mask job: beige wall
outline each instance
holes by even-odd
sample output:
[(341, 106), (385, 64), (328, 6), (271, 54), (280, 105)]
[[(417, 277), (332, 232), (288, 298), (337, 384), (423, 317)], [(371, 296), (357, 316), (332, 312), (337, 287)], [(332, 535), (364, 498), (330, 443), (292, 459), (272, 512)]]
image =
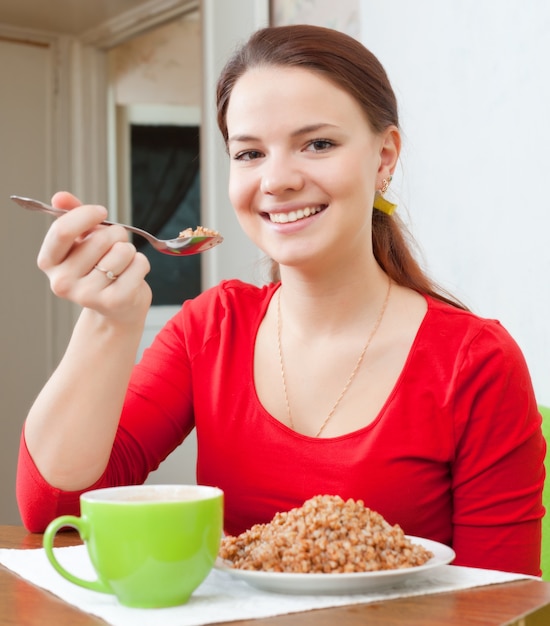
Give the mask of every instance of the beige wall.
[(202, 79), (201, 72), (201, 46), (200, 23), (198, 13), (171, 22), (132, 39), (112, 49), (109, 53), (115, 103), (119, 105), (146, 104), (178, 105), (195, 107), (201, 104)]
[(99, 111), (106, 103), (104, 54), (81, 46), (72, 37), (20, 29), (0, 23), (0, 82), (4, 86), (0, 92), (0, 145), (2, 160), (0, 170), (0, 277), (2, 289), (1, 304), (0, 357), (0, 523), (16, 523), (20, 520), (15, 499), (15, 478), (17, 454), (21, 430), (28, 410), (37, 394), (53, 370), (65, 348), (78, 312), (76, 307), (51, 295), (46, 277), (36, 267), (37, 253), (52, 218), (24, 211), (8, 200), (11, 194), (26, 195), (47, 201), (55, 189), (72, 189), (78, 195), (104, 201), (106, 189), (106, 129)]
[(1, 318), (0, 335), (0, 523), (16, 523), (19, 519), (14, 495), (17, 452), (23, 421), (33, 399), (45, 380), (49, 367), (48, 357), (50, 348), (48, 296), (47, 282), (36, 266), (36, 255), (49, 218), (24, 212), (9, 200), (9, 195), (16, 194), (47, 198), (50, 188), (48, 161), (51, 149), (51, 125), (53, 54), (49, 45), (36, 45), (0, 40), (0, 84), (11, 86), (2, 90), (0, 124), (1, 165), (0, 170), (0, 281), (2, 292), (0, 303)]

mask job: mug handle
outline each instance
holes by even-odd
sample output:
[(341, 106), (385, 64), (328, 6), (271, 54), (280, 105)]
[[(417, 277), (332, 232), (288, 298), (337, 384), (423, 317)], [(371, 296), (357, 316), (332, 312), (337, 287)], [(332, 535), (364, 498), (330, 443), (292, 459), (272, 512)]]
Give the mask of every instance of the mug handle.
[(92, 581), (83, 579), (71, 573), (62, 566), (57, 559), (53, 550), (55, 537), (58, 531), (63, 527), (71, 527), (77, 530), (82, 540), (85, 542), (89, 535), (89, 529), (86, 519), (70, 515), (55, 518), (48, 526), (43, 537), (43, 545), (48, 559), (57, 572), (72, 583), (91, 590), (104, 593), (113, 593), (111, 589), (105, 584), (99, 580)]

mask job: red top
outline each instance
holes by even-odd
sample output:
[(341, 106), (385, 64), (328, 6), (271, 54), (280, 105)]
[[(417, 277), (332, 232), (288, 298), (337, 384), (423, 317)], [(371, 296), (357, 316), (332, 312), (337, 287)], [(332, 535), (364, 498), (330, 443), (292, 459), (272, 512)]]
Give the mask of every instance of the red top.
[[(276, 285), (260, 288), (229, 280), (186, 303), (157, 337), (134, 370), (109, 466), (94, 487), (141, 482), (196, 426), (198, 442), (197, 482), (219, 486), (225, 493), (225, 531), (236, 535), (255, 523), (270, 521), (276, 512), (298, 506), (316, 494), (336, 494), (361, 500), (408, 534), (432, 539), (452, 546), (457, 554), (455, 564), (540, 575), (540, 547), (545, 444), (528, 369), (518, 345), (496, 320), (486, 320), (427, 297), (428, 309), (399, 379), (376, 419), (363, 429), (334, 438), (312, 438), (295, 432), (271, 416), (262, 406), (256, 394), (253, 377), (254, 339)], [(31, 531), (42, 531), (49, 521), (60, 514), (77, 513), (79, 492), (65, 493), (48, 485), (37, 471), (22, 439), (17, 488), (23, 522)]]

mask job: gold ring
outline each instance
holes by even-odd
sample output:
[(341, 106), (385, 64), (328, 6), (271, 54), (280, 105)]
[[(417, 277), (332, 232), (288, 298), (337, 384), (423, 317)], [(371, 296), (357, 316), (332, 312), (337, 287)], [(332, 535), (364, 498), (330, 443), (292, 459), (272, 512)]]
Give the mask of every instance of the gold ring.
[(116, 280), (119, 277), (116, 275), (110, 270), (105, 269), (98, 265), (95, 265), (94, 268), (95, 269), (105, 274), (105, 275), (108, 279), (112, 281)]

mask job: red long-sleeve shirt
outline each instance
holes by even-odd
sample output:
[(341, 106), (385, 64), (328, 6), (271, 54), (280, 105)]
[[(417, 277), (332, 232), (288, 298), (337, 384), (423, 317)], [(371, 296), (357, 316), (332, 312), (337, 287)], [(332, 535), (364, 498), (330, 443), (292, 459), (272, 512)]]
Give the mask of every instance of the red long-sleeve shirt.
[[(540, 575), (540, 543), (545, 444), (528, 369), (518, 346), (502, 326), (427, 297), (428, 308), (401, 375), (377, 418), (365, 428), (336, 438), (313, 438), (298, 434), (271, 416), (262, 406), (256, 394), (252, 375), (255, 336), (276, 285), (259, 288), (230, 280), (184, 304), (180, 312), (163, 329), (136, 367), (130, 384), (109, 466), (94, 487), (141, 482), (196, 426), (198, 442), (197, 478), (200, 483), (216, 485), (225, 491), (225, 531), (236, 535), (255, 523), (270, 521), (276, 512), (299, 506), (312, 495), (333, 494), (360, 499), (411, 535), (429, 538), (454, 547), (457, 564)], [(48, 485), (34, 466), (22, 438), (17, 489), (23, 521), (30, 530), (41, 531), (57, 514), (78, 513), (78, 492), (65, 493)]]

